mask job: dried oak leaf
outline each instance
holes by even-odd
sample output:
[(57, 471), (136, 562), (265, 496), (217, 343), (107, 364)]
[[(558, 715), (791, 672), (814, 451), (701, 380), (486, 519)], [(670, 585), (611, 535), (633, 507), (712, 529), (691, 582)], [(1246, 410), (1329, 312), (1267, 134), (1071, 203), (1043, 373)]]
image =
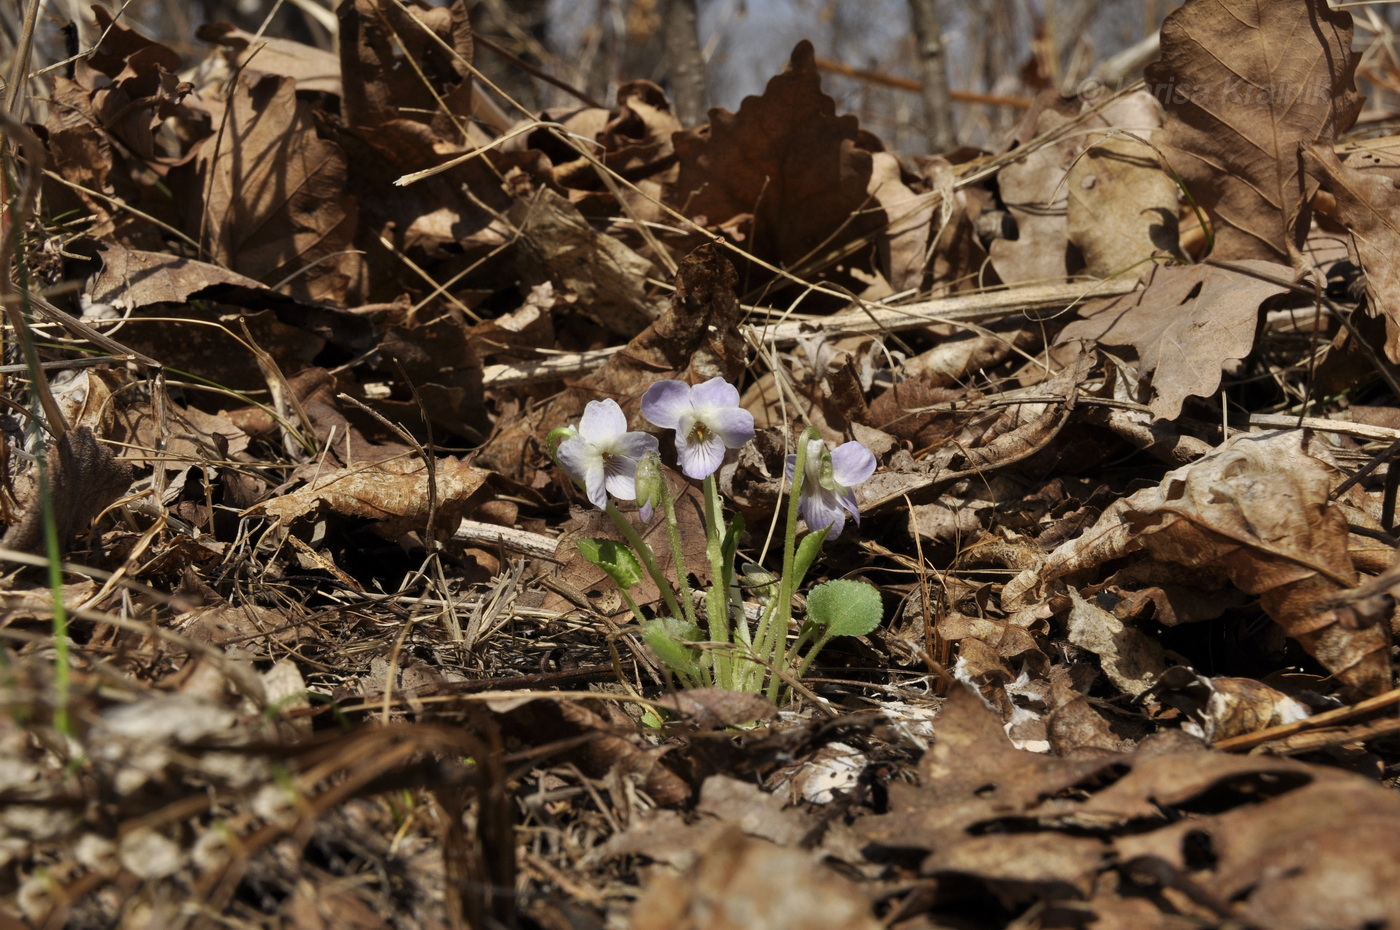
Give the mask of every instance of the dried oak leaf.
[(1323, 0), (1283, 3), (1261, 3), (1251, 0), (1190, 0), (1166, 18), (1161, 30), (1161, 59), (1146, 67), (1147, 87), (1166, 107), (1165, 131), (1158, 140), (1167, 164), (1178, 174), (1192, 198), (1210, 214), (1214, 227), (1213, 257), (1225, 260), (1257, 259), (1297, 266), (1309, 226), (1309, 204), (1318, 183), (1303, 172), (1298, 147), (1308, 143), (1330, 144), (1353, 123), (1364, 102), (1353, 82), (1357, 55), (1352, 52), (1352, 17), (1346, 11), (1330, 9)]
[(857, 117), (836, 114), (834, 99), (822, 92), (813, 46), (805, 40), (797, 45), (786, 70), (769, 81), (762, 96), (745, 98), (736, 114), (720, 108), (711, 109), (709, 127), (677, 133), (672, 139), (680, 164), (678, 178), (667, 203), (710, 228), (724, 226), (747, 214), (753, 216), (747, 251), (763, 260), (789, 269), (810, 260), (819, 252), (839, 252), (842, 247), (878, 232), (886, 223), (882, 210), (872, 210), (868, 191), (872, 175), (872, 155), (860, 146)]
[(1068, 238), (1083, 254), (1087, 273), (1100, 278), (1123, 273), (1133, 274), (1142, 261), (1155, 254), (1174, 255), (1178, 247), (1178, 190), (1172, 177), (1163, 169), (1150, 141), (1162, 120), (1160, 105), (1143, 90), (1111, 103), (1112, 116), (1106, 111), (1103, 118), (1126, 132), (1098, 134), (1089, 138), (1087, 147), (1066, 176)]
[[(1155, 419), (1176, 419), (1187, 396), (1209, 397), (1219, 388), (1223, 366), (1229, 361), (1248, 358), (1254, 344), (1261, 306), (1265, 300), (1289, 292), (1288, 286), (1212, 265), (1156, 266), (1148, 277), (1146, 287), (1117, 298), (1091, 302), (1079, 311), (1086, 318), (1072, 323), (1062, 331), (1059, 340), (1091, 339), (1106, 345), (1135, 347), (1143, 371), (1152, 373), (1152, 396), (1149, 404)], [(1271, 262), (1248, 260), (1236, 264), (1274, 279), (1292, 280), (1292, 269)]]
[(1356, 153), (1343, 164), (1329, 145), (1306, 145), (1301, 152), (1307, 170), (1336, 201), (1336, 218), (1345, 225), (1349, 234), (1348, 247), (1353, 259), (1364, 271), (1369, 313), (1386, 321), (1385, 352), (1392, 362), (1400, 362), (1400, 268), (1394, 258), (1400, 251), (1400, 193), (1395, 172), (1358, 170), (1353, 161), (1364, 162), (1367, 153)]
[(929, 851), (922, 870), (937, 877), (936, 885), (905, 903), (929, 912), (924, 923), (941, 925), (957, 914), (970, 895), (993, 893), (1008, 907), (1037, 902), (1043, 914), (1065, 906), (1088, 913), (1134, 913), (1138, 918), (1124, 923), (1073, 921), (1074, 926), (1180, 927), (1183, 904), (1211, 925), (1240, 919), (1252, 926), (1298, 930), (1315, 927), (1381, 927), (1400, 904), (1396, 827), (1400, 820), (1400, 801), (1394, 792), (1350, 772), (1264, 756), (1238, 756), (1188, 749), (1163, 740), (1130, 753), (1096, 750), (1062, 758), (1015, 750), (1005, 735), (1001, 719), (970, 690), (958, 688), (950, 694), (935, 725), (937, 740), (919, 763), (922, 785), (890, 784), (889, 813), (860, 819), (854, 829), (874, 844), (891, 850)]
[(817, 860), (815, 854), (747, 836), (736, 826), (719, 833), (700, 852), (698, 862), (681, 876), (658, 874), (643, 890), (630, 918), (633, 930), (748, 930), (759, 927), (771, 930), (800, 930), (821, 926), (845, 927), (854, 930), (875, 930), (883, 925), (871, 915), (870, 904), (860, 887)]
[[(570, 197), (590, 216), (616, 217), (620, 208), (614, 194), (621, 200), (622, 213), (630, 223), (661, 221), (667, 213), (661, 203), (667, 187), (677, 180), (677, 159), (671, 137), (682, 128), (663, 89), (649, 80), (635, 80), (619, 85), (615, 109), (590, 108), (568, 111), (558, 120), (568, 132), (599, 143), (603, 165), (629, 184), (608, 186), (592, 162), (548, 131), (538, 130), (526, 136), (526, 144), (547, 154), (554, 163), (553, 176), (556, 183), (570, 190)], [(622, 227), (616, 233), (635, 236), (635, 228)]]
[[(323, 508), (342, 515), (368, 519), (376, 533), (385, 539), (396, 540), (407, 533), (424, 529), (429, 515), (428, 472), (423, 461), (404, 457), (361, 466), (320, 473), (305, 487), (253, 506), (246, 513), (256, 516), (267, 516), (285, 523)], [(435, 461), (436, 509), (436, 529), (451, 531), (478, 504), (472, 499), (491, 474), (449, 456)]]
[(1318, 602), (1356, 585), (1356, 573), (1347, 549), (1348, 527), (1342, 511), (1329, 501), (1329, 491), (1337, 476), (1335, 468), (1303, 451), (1301, 431), (1239, 436), (1207, 457), (1167, 474), (1161, 484), (1137, 492), (1112, 504), (1089, 531), (1051, 552), (1042, 568), (1025, 571), (1005, 587), (1002, 600), (1009, 606), (1021, 604), (1032, 587), (1143, 549), (1158, 559), (1184, 565), (1221, 567), (1240, 590), (1259, 597), (1264, 611), (1352, 692), (1372, 695), (1390, 688), (1389, 634), (1380, 624), (1366, 629), (1349, 629), (1332, 610), (1316, 608)]
[[(1065, 177), (1083, 146), (1081, 135), (1067, 131), (1078, 120), (1082, 107), (1080, 101), (1063, 99), (1057, 93), (1047, 92), (1040, 95), (1013, 134), (1010, 144), (1026, 152), (996, 174), (999, 195), (1017, 228), (1016, 238), (998, 238), (989, 245), (990, 262), (1003, 283), (1033, 282), (1038, 283), (1063, 279), (1070, 270)], [(1052, 133), (1060, 137), (1049, 141)]]
[(296, 81), (298, 90), (341, 95), (340, 60), (333, 52), (288, 39), (250, 33), (228, 22), (218, 22), (200, 25), (195, 32), (198, 39), (223, 47), (231, 69), (247, 67), (255, 71), (291, 77)]
[[(81, 426), (66, 432), (63, 437), (50, 445), (47, 454), (48, 488), (54, 502), (53, 515), (60, 549), (65, 551), (78, 535), (88, 531), (100, 513), (129, 489), (135, 475), (131, 465), (117, 460), (108, 446), (102, 445), (90, 427)], [(37, 484), (20, 520), (9, 527), (0, 542), (6, 548), (37, 553), (44, 552), (46, 508), (41, 506)]]
[(519, 231), (516, 259), (523, 284), (532, 287), (548, 283), (579, 296), (577, 310), (595, 320), (615, 335), (632, 338), (661, 316), (664, 307), (647, 293), (646, 279), (654, 274), (652, 264), (615, 238), (597, 232), (572, 203), (545, 187), (529, 198), (520, 200), (510, 212), (510, 219)]
[(466, 6), (459, 0), (446, 7), (432, 7), (420, 0), (404, 4), (386, 0), (350, 0), (339, 5), (340, 67), (343, 84), (343, 114), (347, 125), (371, 129), (396, 120), (412, 120), (428, 124), (439, 137), (465, 143), (462, 133), (470, 123), (473, 87), (470, 67), (475, 50)]
[(346, 191), (347, 161), (340, 146), (317, 135), (309, 106), (296, 98), (295, 79), (243, 71), (232, 93), (222, 131), (202, 140), (190, 172), (172, 181), (185, 199), (185, 230), (200, 240), (209, 255), (219, 264), (268, 284), (282, 285), (299, 297), (343, 302), (360, 280), (359, 255), (349, 253), (358, 221), (358, 204)]

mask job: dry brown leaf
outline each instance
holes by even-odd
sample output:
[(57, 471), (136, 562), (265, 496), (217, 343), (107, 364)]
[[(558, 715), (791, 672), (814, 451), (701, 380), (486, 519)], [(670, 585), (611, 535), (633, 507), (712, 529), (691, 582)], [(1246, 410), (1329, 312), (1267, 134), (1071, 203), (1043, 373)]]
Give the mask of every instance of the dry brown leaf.
[(597, 233), (572, 203), (545, 187), (528, 199), (518, 202), (509, 217), (520, 232), (516, 259), (523, 284), (531, 287), (550, 282), (558, 289), (578, 296), (577, 311), (600, 323), (610, 334), (629, 340), (655, 321), (664, 310), (664, 303), (648, 295), (646, 281), (655, 274), (652, 264), (615, 238)]
[(1102, 278), (1124, 273), (1131, 275), (1147, 270), (1140, 265), (1152, 255), (1174, 255), (1177, 251), (1177, 217), (1178, 191), (1174, 180), (1163, 170), (1150, 141), (1161, 122), (1161, 107), (1150, 96), (1141, 90), (1115, 103), (1113, 112), (1103, 116), (1124, 132), (1091, 136), (1087, 148), (1070, 169), (1066, 178), (1068, 238), (1082, 253), (1088, 274)]
[(1329, 145), (1307, 145), (1301, 151), (1307, 171), (1336, 201), (1336, 218), (1346, 225), (1349, 234), (1348, 245), (1354, 261), (1364, 270), (1369, 313), (1386, 321), (1385, 352), (1392, 362), (1400, 361), (1400, 270), (1395, 259), (1400, 252), (1400, 193), (1397, 189), (1395, 177), (1388, 172), (1359, 170), (1351, 161), (1364, 161), (1364, 153), (1355, 154), (1345, 163), (1340, 161)]
[[(60, 551), (66, 551), (78, 535), (88, 532), (99, 515), (130, 488), (135, 474), (131, 465), (117, 460), (109, 446), (101, 444), (91, 427), (81, 426), (65, 432), (63, 437), (50, 445), (47, 452), (47, 488), (53, 499), (52, 520), (56, 528)], [(9, 527), (3, 537), (3, 547), (40, 554), (45, 551), (45, 526), (50, 512), (41, 504), (37, 483), (20, 520)]]
[(814, 854), (747, 837), (736, 827), (717, 834), (700, 854), (699, 862), (682, 876), (659, 875), (650, 883), (632, 912), (633, 930), (752, 930), (760, 927), (772, 930), (802, 930), (823, 925), (857, 930), (876, 930), (883, 925), (871, 915), (869, 902), (855, 884), (815, 860)]
[(320, 92), (339, 96), (341, 92), (340, 60), (334, 52), (287, 39), (266, 35), (255, 35), (225, 21), (198, 26), (195, 34), (200, 40), (222, 46), (233, 69), (246, 68), (253, 71), (290, 77), (295, 80), (298, 90)]
[(291, 78), (243, 72), (232, 94), (221, 131), (202, 141), (190, 175), (177, 185), (185, 199), (185, 230), (198, 238), (214, 261), (270, 285), (282, 285), (298, 296), (343, 301), (360, 279), (358, 255), (348, 254), (358, 223), (358, 204), (346, 193), (347, 163), (340, 146), (317, 136), (309, 106), (296, 99), (296, 82)]
[[(212, 264), (161, 252), (152, 252), (107, 245), (99, 251), (103, 269), (91, 279), (89, 290), (90, 302), (124, 311), (138, 310), (156, 304), (175, 305), (162, 309), (162, 316), (187, 315), (176, 307), (196, 301), (244, 308), (252, 312), (272, 310), (280, 323), (303, 330), (356, 355), (374, 348), (378, 339), (376, 328), (369, 318), (326, 304), (314, 303), (271, 290), (256, 280)], [(280, 358), (287, 358), (286, 345), (265, 346)], [(188, 316), (200, 318), (196, 311)], [(174, 364), (168, 356), (162, 360)]]
[[(663, 203), (667, 187), (676, 181), (677, 161), (671, 136), (682, 129), (662, 88), (648, 80), (635, 80), (618, 85), (617, 100), (614, 110), (588, 109), (571, 112), (561, 120), (566, 130), (584, 138), (595, 140), (602, 149), (602, 162), (627, 184), (617, 184), (615, 191), (605, 184), (593, 163), (542, 130), (527, 136), (529, 147), (539, 148), (556, 161), (553, 175), (556, 182), (574, 192), (571, 196), (589, 216), (603, 215), (612, 221), (609, 231), (634, 244), (642, 241), (636, 230), (635, 222), (659, 222), (668, 218)], [(613, 193), (621, 199), (621, 211)]]
[(1258, 259), (1297, 267), (1309, 225), (1309, 203), (1318, 183), (1304, 174), (1297, 154), (1301, 144), (1330, 144), (1353, 123), (1364, 102), (1352, 81), (1357, 57), (1352, 51), (1352, 16), (1319, 0), (1291, 3), (1260, 3), (1253, 0), (1192, 0), (1173, 12), (1162, 25), (1161, 59), (1146, 68), (1147, 87), (1167, 109), (1166, 129), (1159, 140), (1168, 166), (1178, 174), (1192, 198), (1212, 216), (1214, 232), (1213, 258), (1224, 260)]
[[(1152, 396), (1149, 404), (1155, 418), (1176, 419), (1187, 396), (1211, 397), (1220, 385), (1222, 368), (1228, 361), (1247, 358), (1253, 349), (1261, 306), (1265, 300), (1289, 292), (1288, 286), (1212, 265), (1154, 267), (1144, 288), (1118, 298), (1091, 302), (1080, 311), (1085, 318), (1064, 328), (1059, 340), (1092, 339), (1106, 345), (1135, 347), (1143, 371), (1152, 374)], [(1290, 268), (1263, 261), (1242, 261), (1239, 266), (1270, 278), (1289, 281), (1293, 276)]]
[(1212, 925), (1243, 919), (1253, 926), (1297, 930), (1320, 927), (1359, 928), (1382, 925), (1397, 908), (1397, 827), (1400, 803), (1393, 791), (1352, 773), (1263, 756), (1245, 757), (1191, 750), (1188, 743), (1163, 739), (1154, 750), (1123, 754), (1101, 748), (1063, 759), (1013, 749), (998, 717), (970, 690), (957, 688), (949, 696), (935, 725), (938, 739), (919, 764), (923, 785), (890, 784), (890, 813), (858, 820), (856, 830), (877, 846), (896, 851), (930, 851), (922, 869), (939, 880), (919, 902), (933, 925), (972, 895), (991, 893), (1010, 909), (1030, 899), (1073, 905), (1073, 898), (1094, 896), (1079, 908), (1095, 913), (1140, 914), (1140, 920), (1091, 926), (1185, 926), (1167, 921), (1168, 915), (1193, 915)]
[[(268, 516), (284, 524), (324, 508), (334, 513), (370, 520), (375, 532), (388, 540), (397, 540), (406, 533), (424, 530), (429, 513), (427, 466), (421, 460), (400, 458), (358, 467), (329, 471), (318, 475), (305, 487), (254, 506), (248, 512), (254, 515)], [(474, 507), (472, 497), (488, 479), (490, 473), (450, 457), (435, 461), (436, 495), (436, 530), (451, 532)]]
[[(983, 481), (989, 473), (1022, 461), (1045, 447), (1057, 437), (1075, 408), (1079, 387), (1094, 363), (1093, 353), (1083, 352), (1036, 389), (1036, 399), (1005, 407), (996, 407), (957, 417), (964, 422), (951, 440), (941, 443), (928, 457), (908, 467), (881, 470), (855, 490), (862, 510), (886, 509), (905, 504), (925, 504), (937, 498), (940, 489), (961, 478), (974, 476)], [(882, 410), (882, 417), (873, 424), (893, 432), (899, 419), (915, 413), (912, 402), (919, 396), (900, 385), (888, 392), (898, 399)]]
[(1027, 571), (1008, 584), (1002, 596), (1008, 605), (1017, 605), (1030, 587), (1144, 549), (1156, 558), (1189, 566), (1216, 566), (1225, 570), (1237, 588), (1257, 596), (1270, 617), (1354, 693), (1375, 694), (1390, 688), (1389, 635), (1380, 625), (1362, 630), (1345, 628), (1334, 611), (1314, 609), (1318, 601), (1354, 586), (1358, 580), (1347, 550), (1347, 518), (1327, 498), (1338, 473), (1333, 467), (1303, 452), (1301, 431), (1239, 436), (1209, 456), (1168, 474), (1161, 484), (1115, 501), (1088, 532), (1053, 551), (1042, 568)]
[(474, 50), (471, 25), (462, 0), (445, 7), (431, 7), (421, 0), (403, 4), (387, 0), (351, 0), (338, 6), (343, 115), (348, 126), (370, 129), (403, 119), (427, 123), (436, 135), (459, 145), (468, 141), (473, 89), (470, 68)]
[[(885, 212), (889, 224), (879, 232), (876, 242), (880, 268), (893, 291), (921, 290), (928, 265), (930, 226), (940, 216), (939, 201), (943, 196), (953, 196), (951, 190), (935, 193), (917, 193), (904, 181), (902, 165), (896, 156), (886, 151), (873, 152), (869, 195)], [(950, 209), (942, 212), (952, 215)]]
[(853, 115), (837, 116), (834, 99), (822, 92), (812, 44), (804, 40), (794, 49), (787, 70), (770, 80), (762, 96), (745, 98), (736, 114), (717, 108), (710, 111), (710, 127), (677, 133), (673, 139), (680, 166), (679, 178), (667, 202), (710, 227), (723, 226), (746, 214), (753, 216), (748, 252), (787, 269), (880, 230), (886, 221), (882, 211), (871, 208), (868, 189), (872, 174), (872, 156), (858, 145), (859, 122)]
[(1100, 666), (1110, 682), (1122, 692), (1135, 698), (1155, 685), (1167, 667), (1164, 651), (1159, 643), (1136, 628), (1125, 624), (1110, 612), (1083, 597), (1071, 587), (1069, 594), (1072, 605), (1066, 623), (1069, 641), (1099, 657)]
[[(997, 238), (989, 247), (991, 262), (1001, 280), (1008, 284), (1027, 282), (1039, 283), (1064, 279), (1069, 269), (1065, 178), (1083, 144), (1080, 137), (1072, 134), (1049, 144), (1041, 144), (997, 173), (999, 195), (1016, 225), (1016, 238)], [(1047, 134), (1061, 130), (1078, 117), (1081, 109), (1079, 101), (1062, 99), (1057, 93), (1047, 92), (1037, 98), (1035, 107), (1024, 116), (1011, 140), (1013, 150)]]

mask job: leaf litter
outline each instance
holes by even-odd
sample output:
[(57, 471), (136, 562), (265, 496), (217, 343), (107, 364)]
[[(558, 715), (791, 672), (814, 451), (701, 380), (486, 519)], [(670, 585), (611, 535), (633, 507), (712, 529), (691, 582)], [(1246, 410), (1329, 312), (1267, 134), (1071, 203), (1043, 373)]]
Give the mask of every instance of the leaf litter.
[[(824, 91), (813, 45), (801, 42), (760, 94), (687, 127), (656, 83), (622, 82), (613, 104), (514, 118), (478, 84), (466, 5), (345, 0), (338, 53), (214, 24), (199, 31), (208, 48), (183, 54), (97, 9), (102, 39), (28, 104), (48, 173), (7, 172), (7, 190), (38, 197), (32, 221), (6, 207), (7, 306), (12, 339), (33, 341), (44, 368), (8, 382), (0, 490), (4, 717), (0, 717), (0, 912), (29, 926), (698, 927), (1385, 927), (1399, 921), (1394, 451), (1400, 447), (1391, 137), (1346, 137), (1361, 110), (1350, 14), (1317, 3), (1185, 4), (1167, 18), (1146, 89), (1094, 100), (1043, 95), (1001, 151), (898, 156)], [(677, 691), (622, 598), (573, 541), (619, 537), (550, 461), (546, 435), (607, 398), (632, 419), (655, 381), (733, 382), (759, 431), (717, 474), (747, 523), (741, 558), (777, 570), (764, 538), (782, 510), (784, 459), (809, 421), (829, 444), (860, 441), (881, 466), (855, 493), (864, 519), (828, 545), (810, 577), (878, 591), (885, 622), (829, 648), (786, 706), (712, 687)], [(672, 475), (689, 565), (706, 566), (702, 494)], [(8, 172), (40, 157), (31, 145), (6, 158)], [(635, 602), (654, 614), (660, 593), (641, 585)], [(1207, 237), (1177, 235), (1204, 217)]]

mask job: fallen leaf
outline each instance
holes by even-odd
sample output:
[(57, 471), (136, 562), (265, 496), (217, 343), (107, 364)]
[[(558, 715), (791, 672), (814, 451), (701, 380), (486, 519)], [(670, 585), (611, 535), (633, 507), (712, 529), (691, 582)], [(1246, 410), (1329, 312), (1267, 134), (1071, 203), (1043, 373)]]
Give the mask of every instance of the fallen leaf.
[[(270, 517), (284, 524), (323, 508), (338, 514), (369, 520), (374, 531), (385, 539), (396, 540), (407, 533), (424, 530), (429, 513), (428, 470), (421, 460), (398, 458), (359, 467), (328, 471), (318, 475), (305, 487), (254, 506), (247, 513)], [(435, 462), (436, 504), (436, 530), (450, 534), (474, 506), (473, 496), (487, 480), (489, 473), (452, 457), (443, 457)]]
[(1301, 430), (1238, 436), (1212, 454), (1168, 474), (1159, 486), (1143, 489), (1110, 505), (1092, 529), (1052, 551), (1042, 568), (1028, 570), (1007, 585), (1002, 600), (1009, 605), (1019, 605), (1031, 587), (1144, 549), (1156, 558), (1189, 566), (1219, 566), (1243, 592), (1257, 596), (1268, 615), (1353, 692), (1369, 696), (1390, 688), (1389, 635), (1380, 625), (1358, 630), (1345, 627), (1333, 610), (1313, 608), (1316, 602), (1356, 585), (1356, 576), (1347, 548), (1347, 519), (1327, 496), (1338, 475), (1333, 467), (1303, 451)]
[(822, 92), (812, 44), (804, 40), (795, 47), (786, 70), (769, 81), (762, 96), (745, 98), (736, 114), (720, 108), (711, 110), (709, 128), (679, 132), (672, 138), (680, 164), (679, 177), (667, 203), (709, 227), (721, 227), (744, 215), (753, 216), (747, 250), (758, 258), (785, 268), (806, 267), (808, 273), (831, 262), (827, 255), (879, 231), (887, 222), (882, 211), (870, 208), (871, 154), (859, 147), (857, 118), (836, 115), (834, 99)]
[(3, 539), (3, 547), (39, 554), (45, 552), (46, 524), (51, 512), (60, 551), (66, 551), (78, 536), (91, 530), (96, 519), (107, 507), (128, 491), (134, 479), (134, 471), (129, 463), (117, 461), (110, 447), (103, 445), (90, 427), (80, 426), (66, 432), (63, 437), (50, 445), (47, 451), (47, 489), (54, 503), (51, 511), (42, 505), (37, 484), (24, 509), (23, 516), (6, 530)]
[(339, 96), (341, 92), (340, 61), (335, 53), (300, 42), (268, 35), (255, 35), (225, 21), (200, 25), (195, 34), (200, 40), (223, 46), (232, 69), (248, 68), (253, 71), (289, 77), (295, 81), (298, 90), (325, 93)]
[(1079, 311), (1084, 318), (1069, 325), (1060, 333), (1059, 340), (1092, 339), (1106, 345), (1132, 346), (1138, 353), (1142, 370), (1151, 374), (1152, 396), (1149, 402), (1154, 418), (1177, 419), (1187, 396), (1211, 397), (1220, 386), (1222, 369), (1228, 361), (1247, 358), (1253, 349), (1262, 304), (1268, 299), (1289, 292), (1288, 286), (1245, 273), (1245, 269), (1271, 279), (1292, 281), (1292, 269), (1266, 261), (1241, 261), (1237, 271), (1210, 265), (1153, 267), (1145, 287), (1118, 298), (1091, 302)]
[(1359, 170), (1351, 162), (1365, 157), (1359, 152), (1343, 164), (1329, 146), (1312, 144), (1302, 147), (1302, 158), (1307, 171), (1336, 201), (1336, 216), (1347, 228), (1349, 253), (1365, 273), (1368, 313), (1385, 321), (1386, 330), (1385, 353), (1392, 362), (1400, 361), (1400, 271), (1394, 259), (1400, 248), (1400, 195), (1393, 172)]
[(664, 304), (647, 293), (646, 279), (655, 275), (652, 264), (615, 238), (597, 233), (571, 203), (545, 187), (513, 208), (509, 217), (521, 234), (515, 258), (523, 283), (531, 287), (547, 283), (577, 296), (577, 310), (602, 325), (609, 332), (626, 340), (635, 336), (662, 315)]
[(202, 141), (188, 175), (171, 179), (185, 202), (185, 228), (218, 264), (303, 297), (342, 301), (359, 285), (359, 255), (349, 253), (358, 221), (358, 204), (346, 193), (347, 161), (339, 145), (318, 136), (308, 105), (297, 100), (295, 79), (244, 72), (237, 79), (220, 132)]
[(777, 846), (765, 840), (749, 838), (734, 827), (715, 836), (700, 855), (699, 861), (682, 876), (659, 875), (646, 887), (633, 911), (631, 926), (636, 930), (743, 930), (760, 927), (776, 930), (803, 930), (818, 926), (836, 926), (858, 930), (875, 930), (883, 925), (870, 914), (870, 905), (857, 886), (814, 859), (812, 853)]
[(1175, 256), (1178, 247), (1177, 230), (1178, 189), (1172, 177), (1163, 169), (1150, 141), (1161, 124), (1161, 106), (1143, 90), (1119, 100), (1102, 117), (1120, 132), (1091, 135), (1086, 148), (1066, 175), (1068, 238), (1083, 254), (1087, 273), (1099, 278), (1144, 272), (1143, 262), (1155, 255)]
[(1352, 81), (1358, 55), (1352, 51), (1352, 16), (1319, 0), (1291, 3), (1258, 3), (1253, 0), (1190, 0), (1167, 17), (1162, 27), (1161, 58), (1146, 67), (1147, 89), (1166, 107), (1167, 119), (1159, 142), (1168, 167), (1177, 173), (1192, 199), (1210, 214), (1214, 231), (1213, 257), (1220, 260), (1262, 260), (1297, 267), (1309, 225), (1309, 205), (1318, 183), (1304, 173), (1297, 154), (1300, 144), (1330, 144), (1353, 123), (1364, 102)]

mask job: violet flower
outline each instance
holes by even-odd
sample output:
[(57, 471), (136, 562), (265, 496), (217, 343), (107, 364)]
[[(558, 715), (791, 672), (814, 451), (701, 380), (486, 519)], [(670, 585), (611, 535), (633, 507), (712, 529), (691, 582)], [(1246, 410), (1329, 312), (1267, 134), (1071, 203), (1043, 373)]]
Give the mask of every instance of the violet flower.
[[(864, 482), (872, 475), (876, 467), (875, 455), (860, 442), (850, 441), (828, 451), (823, 440), (808, 440), (803, 481), (799, 497), (799, 512), (812, 532), (829, 527), (828, 539), (838, 538), (844, 528), (847, 513), (859, 525), (859, 509), (851, 488)], [(789, 454), (786, 463), (786, 477), (790, 483), (794, 477), (797, 455)]]
[(602, 510), (607, 508), (607, 495), (626, 500), (635, 499), (635, 475), (639, 459), (648, 452), (658, 452), (658, 438), (645, 433), (628, 431), (625, 415), (614, 399), (588, 402), (576, 431), (561, 442), (557, 451), (558, 460), (568, 475), (582, 484), (589, 501)]
[(689, 478), (703, 479), (713, 474), (723, 462), (726, 448), (739, 448), (755, 437), (753, 414), (739, 407), (740, 395), (736, 388), (722, 378), (716, 377), (693, 387), (677, 380), (658, 381), (649, 387), (642, 398), (641, 411), (645, 418), (658, 427), (676, 430), (675, 440), (681, 471)]

